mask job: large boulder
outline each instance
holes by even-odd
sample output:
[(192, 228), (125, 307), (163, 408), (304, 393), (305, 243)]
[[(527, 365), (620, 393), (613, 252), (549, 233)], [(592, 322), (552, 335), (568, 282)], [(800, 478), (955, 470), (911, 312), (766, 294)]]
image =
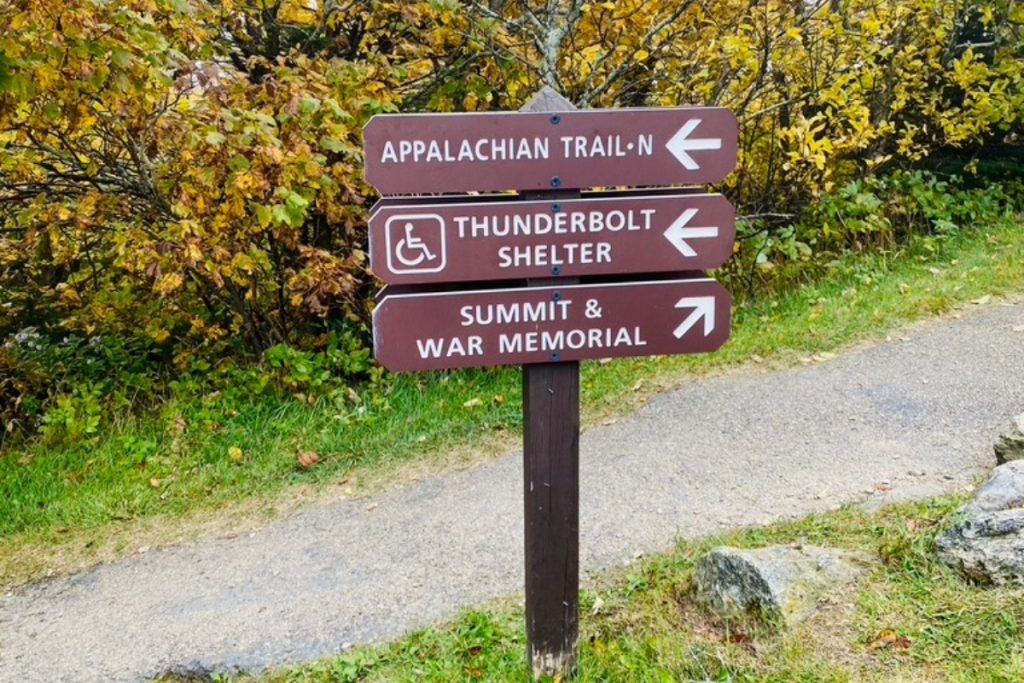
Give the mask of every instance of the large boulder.
[(718, 547), (698, 560), (694, 577), (696, 601), (723, 617), (753, 614), (789, 627), (810, 616), (821, 599), (840, 587), (854, 583), (863, 575), (871, 562), (871, 558), (865, 554), (814, 546), (777, 546), (755, 549)]
[(1024, 412), (1011, 420), (1010, 428), (1000, 435), (994, 445), (995, 454), (999, 465), (1011, 461), (1024, 459)]
[(1002, 585), (1024, 585), (1024, 460), (1016, 460), (997, 467), (986, 482), (978, 489), (973, 500), (956, 512), (950, 529), (936, 539), (939, 559), (980, 583)]

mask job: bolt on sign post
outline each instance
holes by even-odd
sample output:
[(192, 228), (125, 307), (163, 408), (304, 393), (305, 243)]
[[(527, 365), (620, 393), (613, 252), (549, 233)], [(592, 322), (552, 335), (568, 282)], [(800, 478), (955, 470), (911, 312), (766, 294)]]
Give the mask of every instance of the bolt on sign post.
[[(690, 191), (602, 193), (581, 197), (583, 188), (626, 186), (683, 186), (722, 181), (737, 161), (738, 125), (732, 113), (719, 107), (579, 111), (550, 88), (543, 88), (520, 113), (377, 115), (363, 128), (367, 181), (384, 195), (457, 193), (441, 197), (385, 197), (370, 212), (370, 267), (386, 285), (374, 313), (374, 355), (383, 366), (395, 372), (503, 365), (523, 366), (525, 587), (528, 657), (534, 678), (569, 676), (576, 667), (578, 630), (579, 424), (579, 361), (585, 359), (712, 352), (728, 340), (731, 295), (701, 271), (722, 265), (731, 256), (735, 235), (733, 208), (723, 196)], [(477, 191), (516, 191), (516, 195), (457, 195)]]

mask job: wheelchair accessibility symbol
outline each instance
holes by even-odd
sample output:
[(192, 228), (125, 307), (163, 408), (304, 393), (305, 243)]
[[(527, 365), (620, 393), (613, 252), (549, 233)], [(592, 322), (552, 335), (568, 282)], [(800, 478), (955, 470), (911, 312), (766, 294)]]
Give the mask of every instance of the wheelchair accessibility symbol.
[(394, 273), (426, 273), (442, 271), (446, 265), (445, 236), (445, 225), (442, 217), (435, 214), (409, 214), (392, 216), (385, 225), (387, 244), (387, 257), (389, 270)]

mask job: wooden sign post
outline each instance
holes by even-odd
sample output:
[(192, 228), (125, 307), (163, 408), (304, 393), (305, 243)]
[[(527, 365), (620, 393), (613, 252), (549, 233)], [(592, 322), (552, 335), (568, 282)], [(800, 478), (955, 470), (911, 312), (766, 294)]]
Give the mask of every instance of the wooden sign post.
[[(522, 368), (524, 511), (525, 609), (528, 660), (535, 680), (543, 676), (568, 676), (575, 670), (578, 654), (579, 591), (579, 434), (580, 421), (579, 361), (526, 364)], [(565, 112), (576, 108), (553, 90), (544, 89), (522, 109), (529, 112)], [(554, 201), (579, 197), (579, 189), (531, 192), (524, 199)], [(530, 285), (550, 284), (548, 279)]]
[[(736, 165), (739, 126), (731, 112), (717, 107), (579, 111), (550, 88), (544, 88), (518, 113), (375, 116), (363, 130), (367, 180), (384, 194), (516, 190), (519, 196), (383, 198), (370, 214), (370, 266), (388, 284), (374, 313), (374, 355), (393, 372), (502, 365), (523, 365), (525, 603), (528, 655), (533, 677), (569, 677), (576, 668), (579, 618), (579, 363), (581, 359), (709, 352), (721, 346), (729, 336), (730, 296), (721, 286), (698, 271), (719, 266), (731, 255), (735, 232), (733, 208), (720, 195), (616, 193), (581, 199), (582, 188), (621, 185), (689, 185), (722, 180)], [(484, 286), (487, 281), (506, 281), (507, 287)], [(644, 273), (644, 280), (621, 278)]]

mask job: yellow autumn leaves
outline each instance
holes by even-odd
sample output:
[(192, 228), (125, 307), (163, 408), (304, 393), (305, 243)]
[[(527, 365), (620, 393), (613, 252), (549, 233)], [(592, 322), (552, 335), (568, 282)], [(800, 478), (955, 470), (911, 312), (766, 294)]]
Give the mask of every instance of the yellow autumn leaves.
[(365, 265), (367, 209), (376, 198), (362, 177), (361, 127), (371, 115), (388, 111), (516, 109), (549, 78), (573, 102), (583, 107), (717, 105), (734, 109), (741, 121), (741, 164), (726, 190), (743, 213), (796, 215), (816, 198), (868, 172), (921, 160), (937, 150), (1020, 138), (1024, 108), (1024, 10), (1009, 0), (841, 0), (834, 2), (719, 0), (534, 1), (326, 2), (287, 0), (271, 7), (252, 1), (148, 0), (114, 3), (93, 0), (56, 7), (45, 0), (25, 0), (6, 15), (12, 30), (0, 38), (0, 331), (54, 320), (61, 330), (146, 336), (184, 363), (195, 353), (217, 354), (233, 344), (261, 350), (278, 343), (312, 345), (332, 323), (366, 327), (374, 282)]

